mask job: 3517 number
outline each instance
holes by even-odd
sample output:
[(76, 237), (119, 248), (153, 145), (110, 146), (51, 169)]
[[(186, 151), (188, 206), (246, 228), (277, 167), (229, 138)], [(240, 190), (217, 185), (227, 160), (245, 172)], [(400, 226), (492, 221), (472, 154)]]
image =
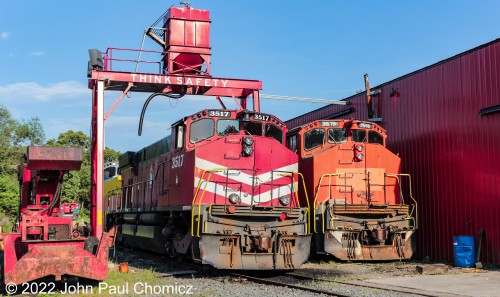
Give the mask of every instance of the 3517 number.
[(180, 167), (183, 165), (183, 155), (179, 155), (172, 158), (172, 169)]

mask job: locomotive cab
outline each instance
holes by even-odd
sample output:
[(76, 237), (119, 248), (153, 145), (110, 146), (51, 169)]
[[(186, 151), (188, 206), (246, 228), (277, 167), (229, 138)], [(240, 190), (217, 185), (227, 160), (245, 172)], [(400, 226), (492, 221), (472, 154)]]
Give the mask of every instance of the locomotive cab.
[(172, 151), (185, 147), (188, 151), (212, 141), (231, 135), (237, 135), (260, 136), (273, 138), (280, 143), (284, 143), (285, 128), (284, 124), (279, 120), (273, 116), (246, 110), (241, 111), (220, 109), (218, 110), (204, 110), (183, 119), (173, 124), (172, 129), (175, 133), (175, 140), (172, 144)]

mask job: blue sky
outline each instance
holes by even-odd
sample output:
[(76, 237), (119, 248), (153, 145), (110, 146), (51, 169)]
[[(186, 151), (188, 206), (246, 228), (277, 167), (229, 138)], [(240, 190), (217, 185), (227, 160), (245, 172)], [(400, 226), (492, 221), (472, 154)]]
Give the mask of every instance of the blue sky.
[[(263, 80), (264, 94), (331, 99), (342, 99), (364, 89), (363, 74), (368, 72), (372, 86), (379, 84), (495, 39), (499, 37), (500, 23), (498, 19), (499, 1), (241, 1), (212, 1), (192, 0), (191, 7), (211, 10), (212, 76), (220, 77)], [(86, 71), (89, 47), (104, 50), (109, 47), (139, 48), (144, 30), (172, 5), (178, 2), (160, 0), (140, 1), (98, 1), (94, 0), (78, 1), (46, 0), (3, 1), (0, 13), (0, 103), (9, 109), (16, 119), (41, 118), (47, 138), (56, 138), (60, 133), (72, 129), (89, 133), (91, 93), (87, 88)], [(185, 98), (176, 103), (163, 99), (154, 99), (148, 108), (142, 137), (136, 136), (140, 112), (146, 95), (132, 93), (130, 98), (125, 98), (106, 123), (106, 145), (120, 151), (137, 150), (169, 134), (170, 123), (204, 108), (219, 107), (213, 98)], [(263, 112), (274, 114), (285, 120), (323, 106), (319, 104), (263, 100), (261, 104)], [(119, 96), (119, 92), (106, 92), (106, 112)], [(144, 48), (161, 50), (154, 42), (147, 41)]]

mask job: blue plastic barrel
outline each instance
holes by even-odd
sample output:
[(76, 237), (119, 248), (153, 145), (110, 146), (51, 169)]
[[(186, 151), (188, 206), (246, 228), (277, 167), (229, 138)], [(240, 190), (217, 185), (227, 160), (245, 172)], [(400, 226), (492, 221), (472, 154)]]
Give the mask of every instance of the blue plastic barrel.
[(454, 258), (454, 262), (455, 266), (460, 267), (471, 268), (475, 267), (475, 245), (474, 236), (453, 236)]

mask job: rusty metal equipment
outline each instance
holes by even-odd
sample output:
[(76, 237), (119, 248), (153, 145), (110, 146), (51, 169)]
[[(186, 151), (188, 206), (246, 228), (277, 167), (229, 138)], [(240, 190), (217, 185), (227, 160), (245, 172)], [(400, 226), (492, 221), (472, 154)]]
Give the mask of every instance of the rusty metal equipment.
[(107, 272), (108, 248), (113, 244), (113, 233), (104, 233), (100, 240), (90, 235), (92, 229), (91, 225), (82, 226), (74, 225), (71, 217), (63, 216), (60, 210), (61, 186), (67, 172), (71, 170), (79, 170), (82, 162), (82, 149), (71, 147), (39, 147), (29, 146), (19, 168), (19, 177), (21, 197), (17, 221), (11, 233), (0, 233), (0, 244), (2, 259), (0, 276), (4, 283), (12, 283), (19, 284), (45, 277), (53, 276), (57, 280), (61, 280), (62, 276), (66, 275), (96, 280), (102, 280), (106, 278)]

